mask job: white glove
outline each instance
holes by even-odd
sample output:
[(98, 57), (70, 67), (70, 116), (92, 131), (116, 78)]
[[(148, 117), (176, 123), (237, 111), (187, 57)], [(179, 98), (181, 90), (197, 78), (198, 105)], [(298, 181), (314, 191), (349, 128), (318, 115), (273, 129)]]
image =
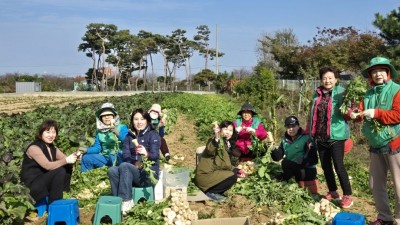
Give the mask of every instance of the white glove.
[(67, 163), (68, 164), (72, 164), (76, 162), (77, 158), (76, 154), (74, 153), (65, 158)]
[(355, 119), (361, 114), (359, 113), (351, 112), (350, 114), (350, 118), (354, 120)]
[(236, 127), (237, 134), (238, 133), (240, 133), (241, 132), (243, 128), (240, 126), (238, 127)]
[(255, 129), (250, 127), (248, 127), (247, 126), (246, 131), (250, 133), (255, 133)]
[(115, 132), (115, 135), (119, 136), (120, 131), (119, 131), (117, 127), (112, 127), (111, 130), (114, 134)]
[(362, 113), (362, 115), (364, 115), (367, 119), (371, 119), (374, 118), (375, 109), (367, 109), (366, 111), (365, 109)]
[(139, 145), (136, 150), (136, 152), (140, 154), (145, 156), (146, 158), (148, 155), (148, 153), (144, 146), (140, 145)]

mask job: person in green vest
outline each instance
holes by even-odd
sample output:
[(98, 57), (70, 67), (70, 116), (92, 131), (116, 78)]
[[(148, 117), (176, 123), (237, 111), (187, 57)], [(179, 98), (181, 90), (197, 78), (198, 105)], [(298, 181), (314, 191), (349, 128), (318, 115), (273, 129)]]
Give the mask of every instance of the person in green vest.
[[(400, 153), (400, 114), (400, 85), (393, 82), (393, 79), (397, 77), (398, 73), (394, 66), (391, 64), (389, 59), (382, 57), (376, 57), (371, 59), (368, 67), (362, 71), (362, 75), (369, 80), (371, 88), (367, 91), (363, 100), (358, 108), (362, 113), (358, 113), (351, 111), (350, 118), (364, 123), (362, 131), (366, 138), (370, 147), (369, 185), (373, 194), (376, 210), (378, 211), (377, 220), (371, 223), (375, 225), (384, 225), (400, 224)], [(395, 195), (395, 199), (394, 203), (395, 209), (394, 222), (389, 199), (387, 187), (388, 177), (388, 171), (390, 171)]]
[(120, 124), (120, 118), (114, 107), (113, 103), (104, 103), (99, 110), (96, 111), (96, 123), (97, 129), (95, 141), (93, 145), (89, 147), (80, 147), (77, 149), (83, 153), (81, 161), (81, 172), (86, 172), (86, 171), (105, 166), (112, 166), (116, 164), (118, 156), (122, 150), (123, 142), (125, 138), (128, 133), (128, 127), (124, 124)]
[(311, 143), (309, 135), (301, 128), (297, 117), (293, 116), (290, 116), (285, 119), (285, 125), (286, 131), (279, 146), (271, 152), (271, 156), (274, 161), (278, 161), (282, 160), (281, 164), (283, 172), (279, 179), (285, 181), (289, 181), (293, 176), (299, 185), (299, 186), (308, 189), (311, 193), (318, 194), (318, 181), (316, 178), (317, 172), (316, 165), (318, 162), (318, 157), (316, 148)]
[(252, 150), (253, 148), (253, 138), (257, 138), (263, 140), (268, 137), (268, 133), (265, 128), (258, 114), (255, 110), (252, 105), (246, 102), (242, 106), (240, 110), (237, 114), (237, 118), (233, 122), (234, 127), (239, 136), (236, 141), (236, 145), (241, 153), (239, 161), (247, 161), (251, 160), (256, 157)]
[(319, 75), (321, 86), (317, 88), (312, 98), (310, 114), (306, 130), (310, 135), (313, 141), (316, 142), (318, 153), (328, 188), (328, 192), (324, 197), (329, 200), (336, 199), (340, 199), (340, 195), (337, 191), (337, 186), (335, 176), (336, 171), (343, 193), (340, 203), (341, 208), (349, 208), (353, 205), (352, 192), (348, 174), (344, 164), (344, 152), (345, 142), (350, 136), (350, 129), (347, 121), (339, 109), (343, 102), (345, 88), (338, 85), (339, 73), (332, 67), (324, 67), (319, 70)]

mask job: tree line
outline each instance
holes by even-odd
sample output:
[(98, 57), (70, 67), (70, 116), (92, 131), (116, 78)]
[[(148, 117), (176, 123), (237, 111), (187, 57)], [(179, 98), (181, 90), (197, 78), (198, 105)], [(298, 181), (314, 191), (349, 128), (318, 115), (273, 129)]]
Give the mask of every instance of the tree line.
[[(257, 46), (259, 57), (252, 70), (242, 69), (216, 74), (208, 68), (208, 62), (217, 56), (217, 50), (210, 46), (210, 31), (207, 25), (196, 26), (197, 34), (191, 38), (187, 37), (185, 29), (177, 29), (172, 31), (170, 35), (161, 35), (142, 30), (135, 34), (130, 34), (130, 30), (118, 30), (117, 25), (92, 23), (87, 26), (87, 30), (82, 38), (82, 43), (78, 45), (78, 50), (83, 52), (92, 59), (92, 66), (88, 69), (85, 79), (98, 90), (129, 90), (127, 86), (135, 90), (155, 90), (155, 83), (162, 83), (164, 90), (173, 90), (173, 84), (190, 89), (194, 84), (204, 87), (213, 85), (218, 92), (242, 95), (252, 89), (244, 88), (245, 84), (258, 83), (248, 80), (252, 76), (258, 76), (264, 68), (269, 71), (278, 79), (296, 79), (303, 80), (316, 79), (320, 67), (330, 65), (344, 72), (357, 75), (361, 69), (365, 68), (370, 59), (378, 55), (389, 58), (396, 67), (400, 69), (400, 7), (385, 15), (375, 13), (375, 20), (371, 22), (378, 30), (377, 32), (369, 31), (361, 31), (353, 27), (325, 28), (317, 27), (316, 35), (305, 44), (300, 44), (296, 35), (291, 28), (276, 31), (271, 34), (265, 34), (258, 41)], [(12, 90), (10, 81), (20, 81), (25, 75), (8, 74), (0, 78), (0, 92), (6, 92)], [(190, 59), (197, 53), (204, 58), (204, 69), (196, 74), (191, 74)], [(162, 76), (155, 77), (152, 57), (157, 53), (163, 56), (164, 71)], [(180, 82), (176, 81), (176, 69), (180, 67), (185, 67), (186, 79)], [(113, 65), (119, 72), (114, 76), (107, 76), (106, 63)], [(36, 81), (43, 77), (35, 75), (31, 77)], [(218, 51), (218, 57), (222, 57), (224, 53)], [(48, 90), (42, 84), (42, 91)], [(47, 76), (51, 80), (57, 80), (58, 75), (51, 79)], [(236, 87), (242, 80), (242, 84)], [(59, 89), (59, 85), (53, 85)], [(69, 84), (64, 87), (73, 86)], [(52, 92), (54, 88), (49, 88)]]
[[(86, 26), (87, 30), (82, 38), (82, 43), (78, 45), (78, 50), (83, 52), (92, 59), (92, 67), (87, 71), (86, 76), (89, 83), (94, 84), (97, 90), (106, 90), (109, 86), (110, 74), (107, 74), (106, 67), (106, 63), (116, 68), (118, 72), (112, 76), (114, 79), (112, 86), (112, 90), (120, 90), (123, 85), (134, 85), (136, 90), (140, 80), (142, 83), (144, 90), (148, 89), (147, 80), (155, 80), (154, 66), (152, 56), (159, 53), (163, 59), (163, 76), (158, 78), (158, 81), (162, 81), (165, 88), (168, 84), (172, 90), (171, 82), (176, 80), (176, 70), (181, 67), (185, 67), (186, 75), (186, 82), (189, 87), (192, 81), (190, 64), (190, 60), (196, 52), (204, 58), (204, 70), (208, 70), (208, 61), (213, 60), (216, 56), (221, 57), (225, 54), (211, 47), (209, 42), (211, 33), (207, 25), (201, 25), (196, 27), (197, 33), (193, 38), (186, 37), (186, 30), (178, 29), (172, 31), (170, 35), (163, 35), (141, 30), (136, 34), (131, 34), (129, 30), (118, 30), (117, 26), (113, 24), (93, 23)], [(149, 67), (151, 69), (150, 76), (148, 71)], [(134, 71), (138, 74), (133, 76)], [(154, 81), (152, 86), (154, 91)]]

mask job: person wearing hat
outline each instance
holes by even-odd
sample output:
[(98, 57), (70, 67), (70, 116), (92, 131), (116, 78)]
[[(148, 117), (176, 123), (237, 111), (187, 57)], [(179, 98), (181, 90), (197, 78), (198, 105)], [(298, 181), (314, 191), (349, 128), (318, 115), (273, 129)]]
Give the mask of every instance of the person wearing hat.
[(166, 114), (162, 114), (161, 106), (158, 104), (153, 104), (149, 110), (148, 111), (149, 114), (151, 118), (151, 122), (155, 129), (157, 129), (161, 139), (161, 145), (160, 149), (167, 162), (169, 161), (171, 157), (170, 155), (168, 146), (164, 137), (165, 132), (164, 132), (167, 115)]
[(244, 161), (248, 159), (252, 159), (255, 157), (250, 150), (252, 147), (252, 134), (256, 136), (258, 139), (262, 140), (266, 139), (268, 135), (262, 123), (255, 110), (250, 104), (246, 102), (242, 106), (240, 110), (237, 114), (238, 115), (235, 121), (233, 121), (234, 126), (238, 134), (238, 137), (236, 143), (237, 147), (241, 150), (241, 161)]
[(346, 140), (350, 138), (350, 130), (348, 122), (338, 108), (342, 105), (345, 88), (338, 85), (338, 81), (339, 75), (336, 69), (332, 67), (324, 67), (319, 69), (319, 76), (321, 84), (316, 90), (312, 98), (311, 106), (306, 131), (310, 134), (311, 138), (316, 144), (321, 164), (328, 188), (328, 192), (325, 196), (326, 200), (340, 199), (340, 195), (337, 191), (337, 186), (335, 176), (336, 171), (343, 193), (340, 203), (341, 208), (349, 208), (353, 205), (352, 192), (348, 174), (344, 164), (344, 148)]
[[(362, 130), (368, 142), (370, 149), (369, 183), (374, 199), (376, 208), (378, 212), (377, 220), (372, 223), (376, 225), (385, 224), (400, 224), (400, 153), (400, 114), (400, 85), (396, 84), (392, 79), (398, 77), (398, 72), (391, 63), (389, 59), (382, 57), (376, 57), (371, 59), (368, 67), (362, 71), (362, 75), (369, 80), (371, 87), (366, 93), (358, 108), (362, 113), (350, 112), (350, 118), (357, 120), (362, 120), (364, 124)], [(394, 222), (390, 206), (387, 187), (387, 172), (390, 171), (395, 193), (395, 209)], [(381, 128), (374, 127), (374, 120), (379, 122)]]
[(123, 142), (128, 132), (128, 127), (125, 125), (120, 123), (120, 118), (114, 107), (113, 103), (104, 103), (99, 110), (96, 111), (96, 123), (97, 129), (96, 134), (95, 141), (93, 145), (89, 147), (80, 147), (77, 149), (83, 153), (81, 161), (81, 171), (84, 172), (97, 168), (105, 166), (111, 166), (116, 164), (118, 153), (122, 150)]
[(271, 152), (271, 156), (274, 161), (282, 160), (281, 164), (283, 172), (279, 179), (285, 181), (287, 181), (294, 177), (299, 186), (307, 189), (314, 194), (318, 194), (318, 181), (316, 178), (317, 172), (316, 165), (318, 162), (318, 157), (316, 149), (311, 143), (309, 135), (300, 127), (299, 120), (294, 116), (290, 116), (285, 119), (285, 125), (286, 131), (278, 148), (276, 148)]

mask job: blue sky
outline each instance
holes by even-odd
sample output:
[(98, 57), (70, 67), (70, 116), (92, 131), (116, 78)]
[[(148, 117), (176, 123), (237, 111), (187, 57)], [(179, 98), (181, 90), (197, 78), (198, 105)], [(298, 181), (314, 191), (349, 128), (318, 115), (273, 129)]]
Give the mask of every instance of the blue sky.
[[(216, 24), (218, 28), (218, 46), (220, 51), (226, 55), (219, 59), (219, 71), (231, 71), (235, 69), (251, 69), (257, 62), (257, 40), (265, 33), (271, 34), (279, 30), (291, 28), (303, 45), (317, 33), (316, 27), (334, 28), (352, 26), (362, 31), (375, 30), (372, 24), (374, 14), (378, 12), (385, 15), (400, 6), (398, 0), (250, 0), (246, 1), (230, 0), (107, 0), (1, 0), (0, 5), (0, 75), (15, 72), (34, 74), (61, 74), (67, 76), (83, 75), (91, 65), (91, 59), (76, 50), (86, 30), (86, 26), (91, 23), (98, 23), (115, 24), (120, 29), (129, 29), (133, 35), (140, 30), (166, 35), (177, 29), (183, 29), (187, 31), (187, 36), (193, 38), (196, 32), (196, 26), (207, 25), (211, 31), (211, 45), (215, 48)], [(200, 56), (196, 56), (191, 60), (192, 72), (196, 73), (202, 69), (204, 62)], [(156, 58), (156, 74), (162, 75), (162, 61)], [(178, 77), (183, 78), (184, 67), (178, 71)], [(209, 68), (215, 70), (215, 60), (209, 63)]]

